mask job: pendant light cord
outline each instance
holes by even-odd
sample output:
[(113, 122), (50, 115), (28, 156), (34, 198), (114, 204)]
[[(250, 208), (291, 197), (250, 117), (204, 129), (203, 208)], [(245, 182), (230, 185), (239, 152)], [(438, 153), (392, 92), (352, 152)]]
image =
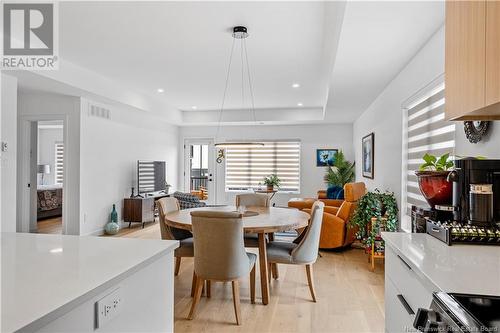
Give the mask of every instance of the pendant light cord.
[(248, 75), (249, 87), (251, 101), (253, 118), (254, 123), (257, 124), (256, 112), (255, 110), (254, 97), (252, 83), (250, 71), (248, 56), (247, 51), (246, 43), (246, 39), (243, 39), (242, 42), (243, 47), (245, 51), (245, 55), (247, 68)]
[(215, 142), (219, 142), (217, 141), (220, 131), (222, 118), (225, 101), (229, 80), (230, 74), (230, 70), (232, 62), (234, 50), (235, 42), (236, 38), (233, 38), (233, 42), (232, 44), (227, 73), (226, 78), (225, 86), (223, 94), (222, 102), (219, 115), (217, 131), (216, 130)]

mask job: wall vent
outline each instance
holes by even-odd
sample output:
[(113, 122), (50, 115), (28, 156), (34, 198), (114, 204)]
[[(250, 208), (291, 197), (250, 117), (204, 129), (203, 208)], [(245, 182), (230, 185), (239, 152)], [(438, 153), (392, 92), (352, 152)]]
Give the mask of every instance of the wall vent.
[(110, 119), (111, 117), (111, 111), (108, 109), (104, 107), (94, 104), (89, 103), (89, 116), (97, 117), (106, 119)]

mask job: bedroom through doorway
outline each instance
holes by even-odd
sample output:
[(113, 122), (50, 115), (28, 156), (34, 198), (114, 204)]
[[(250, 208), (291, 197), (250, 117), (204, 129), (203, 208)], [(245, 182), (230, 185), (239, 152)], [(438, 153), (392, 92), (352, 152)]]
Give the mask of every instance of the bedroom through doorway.
[[(62, 234), (63, 226), (63, 194), (64, 172), (64, 123), (61, 119), (51, 121), (37, 121), (36, 164), (36, 231), (31, 231), (34, 232), (48, 234)], [(34, 162), (31, 167), (35, 167)]]

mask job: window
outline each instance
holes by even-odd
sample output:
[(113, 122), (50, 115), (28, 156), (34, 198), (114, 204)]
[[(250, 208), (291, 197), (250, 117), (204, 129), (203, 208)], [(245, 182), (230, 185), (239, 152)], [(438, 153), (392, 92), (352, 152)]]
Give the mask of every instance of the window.
[(442, 77), (440, 79), (426, 88), (424, 92), (415, 97), (412, 102), (407, 103), (406, 110), (403, 155), (403, 168), (405, 172), (403, 180), (403, 194), (402, 201), (405, 206), (401, 213), (411, 216), (411, 205), (429, 207), (421, 193), (419, 189), (415, 172), (422, 162), (422, 158), (425, 153), (441, 156), (446, 153), (453, 153), (455, 145), (455, 124), (444, 120), (445, 96), (444, 98), (445, 87)]
[(280, 141), (278, 142), (264, 142), (264, 146), (250, 147), (237, 146), (226, 148), (226, 164), (225, 185), (226, 191), (239, 191), (253, 189), (263, 186), (263, 178), (268, 175), (275, 174), (282, 180), (280, 191), (291, 192), (300, 192), (300, 142), (296, 141)]
[(63, 184), (64, 166), (64, 144), (61, 142), (56, 142), (55, 145), (55, 183), (58, 184)]

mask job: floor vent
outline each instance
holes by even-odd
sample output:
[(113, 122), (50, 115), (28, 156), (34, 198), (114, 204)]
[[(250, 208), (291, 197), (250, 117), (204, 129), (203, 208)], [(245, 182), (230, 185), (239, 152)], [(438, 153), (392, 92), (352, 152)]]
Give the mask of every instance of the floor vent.
[(97, 117), (106, 119), (110, 119), (111, 115), (111, 111), (108, 109), (104, 107), (93, 104), (89, 104), (89, 116)]

